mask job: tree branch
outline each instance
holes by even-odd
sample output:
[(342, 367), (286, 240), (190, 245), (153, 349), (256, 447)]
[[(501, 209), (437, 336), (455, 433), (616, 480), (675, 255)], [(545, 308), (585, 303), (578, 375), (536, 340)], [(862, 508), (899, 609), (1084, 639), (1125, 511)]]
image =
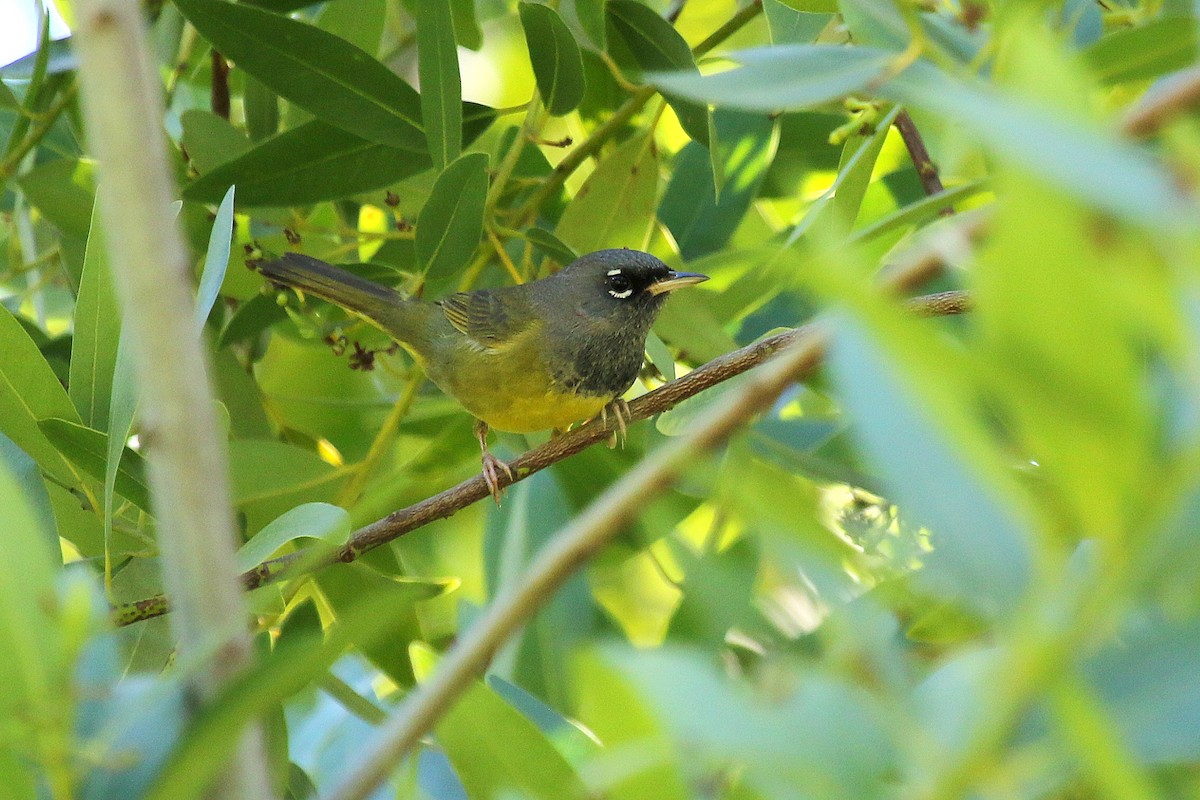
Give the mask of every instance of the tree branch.
[[(80, 62), (79, 78), (88, 138), (100, 164), (97, 200), (105, 230), (108, 254), (123, 315), (122, 336), (127, 335), (143, 400), (142, 439), (147, 456), (165, 583), (178, 602), (179, 612), (171, 622), (181, 648), (199, 663), (186, 679), (191, 701), (198, 706), (216, 696), (253, 659), (244, 601), (238, 585), (225, 439), (218, 429), (204, 353), (194, 318), (190, 258), (171, 208), (175, 193), (162, 126), (163, 90), (145, 40), (143, 17), (136, 0), (78, 0), (73, 45)], [(273, 797), (257, 725), (242, 736), (236, 755), (207, 796), (224, 800), (256, 800)]]
[[(695, 458), (724, 442), (750, 417), (767, 409), (790, 384), (813, 371), (823, 358), (826, 336), (825, 325), (817, 322), (763, 341), (772, 343), (765, 354), (753, 346), (730, 355), (748, 353), (737, 360), (717, 359), (727, 365), (749, 359), (756, 364), (774, 353), (770, 361), (754, 372), (737, 391), (701, 415), (685, 434), (674, 438), (656, 450), (616, 482), (547, 542), (534, 558), (521, 580), (509, 585), (445, 655), (430, 679), (412, 691), (379, 729), (364, 757), (331, 794), (328, 800), (364, 800), (456, 701), (487, 665), (494, 653), (534, 614), (581, 565), (622, 532), (642, 507), (675, 481)], [(968, 301), (965, 294), (954, 292), (919, 299), (914, 309), (931, 313), (966, 310)], [(686, 381), (694, 372), (668, 386)]]
[[(472, 503), (490, 495), (482, 475), (477, 475), (459, 484), (408, 507), (396, 511), (354, 532), (345, 544), (315, 561), (309, 551), (299, 551), (266, 561), (241, 576), (245, 589), (253, 589), (295, 574), (337, 562), (350, 562), (367, 552), (437, 520), (449, 517)], [(777, 334), (722, 356), (630, 402), (630, 423), (653, 416), (703, 391), (758, 366), (776, 353), (813, 335), (814, 327), (808, 325)], [(615, 422), (608, 427), (593, 421), (529, 451), (507, 463), (517, 479), (511, 481), (501, 469), (499, 477), (500, 486), (508, 486), (608, 438), (615, 427)], [(918, 297), (908, 302), (909, 308), (920, 316), (943, 316), (963, 313), (971, 308), (970, 296), (960, 290)], [(126, 625), (163, 615), (170, 610), (166, 597), (158, 596), (118, 606), (112, 614), (116, 625)], [(820, 359), (819, 351), (807, 370), (815, 369)]]
[(1126, 115), (1121, 125), (1122, 130), (1127, 136), (1143, 138), (1155, 133), (1171, 120), (1189, 111), (1200, 103), (1200, 65), (1180, 72), (1163, 80), (1161, 84), (1145, 95)]
[[(941, 193), (944, 189), (938, 170), (931, 157), (920, 133), (907, 110), (901, 110), (893, 123), (905, 144), (925, 193), (931, 196)], [(948, 216), (954, 213), (952, 208), (948, 206), (939, 211), (939, 216)]]

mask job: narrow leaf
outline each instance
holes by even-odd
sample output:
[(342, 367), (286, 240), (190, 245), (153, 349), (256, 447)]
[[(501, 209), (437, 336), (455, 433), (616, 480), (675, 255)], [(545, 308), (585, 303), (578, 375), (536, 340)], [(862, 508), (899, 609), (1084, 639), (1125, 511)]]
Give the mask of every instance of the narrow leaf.
[(480, 153), (470, 153), (460, 157), (439, 176), (418, 220), (415, 243), (417, 257), (425, 272), (426, 278), (440, 282), (456, 273), (468, 261), (478, 244), (482, 234), (484, 208), (488, 185), (488, 155)]
[(539, 92), (549, 112), (553, 115), (560, 116), (569, 112), (578, 106), (583, 97), (585, 87), (582, 55), (573, 35), (554, 9), (549, 6), (523, 1), (519, 6), (520, 16)]
[[(108, 455), (108, 435), (104, 432), (63, 419), (52, 418), (39, 421), (39, 428), (62, 453), (85, 473), (98, 481), (105, 481)], [(150, 512), (150, 497), (144, 460), (139, 453), (125, 448), (115, 473), (114, 486), (115, 492), (128, 500), (144, 511)]]
[(288, 542), (303, 538), (321, 539), (334, 545), (343, 542), (350, 532), (351, 521), (348, 512), (339, 507), (324, 503), (308, 503), (292, 509), (279, 517), (257, 533), (239, 549), (236, 556), (238, 569), (245, 572), (266, 560)]
[(421, 89), (420, 100), (422, 115), (426, 126), (425, 133), (428, 149), (435, 168), (441, 170), (458, 157), (462, 146), (462, 127), (461, 84), (452, 11), (449, 3), (444, 0), (416, 0), (415, 6), (418, 52), (418, 71)]
[(92, 228), (88, 239), (76, 305), (69, 374), (68, 393), (83, 423), (98, 430), (107, 430), (114, 369), (121, 322), (105, 248), (103, 226), (99, 223), (98, 206), (93, 214)]
[(369, 54), (342, 39), (303, 22), (241, 4), (205, 2), (201, 0), (177, 0), (176, 7), (215, 48), (264, 85), (333, 126), (366, 139), (403, 150), (426, 152), (426, 143), (421, 120), (421, 101), (415, 90)]
[(0, 430), (39, 465), (41, 469), (61, 483), (73, 487), (77, 480), (71, 467), (38, 427), (38, 420), (57, 416), (79, 423), (79, 416), (72, 402), (43, 356), (19, 321), (0, 304)]
[(215, 302), (226, 273), (232, 244), (232, 235), (234, 219), (234, 204), (235, 190), (232, 185), (225, 195), (217, 211), (211, 232), (195, 303), (195, 320), (197, 332), (201, 331)]
[(658, 180), (657, 159), (652, 141), (645, 137), (637, 137), (626, 142), (604, 160), (588, 178), (564, 211), (556, 230), (558, 238), (577, 253), (586, 253), (609, 247), (626, 247), (644, 250), (652, 227)]

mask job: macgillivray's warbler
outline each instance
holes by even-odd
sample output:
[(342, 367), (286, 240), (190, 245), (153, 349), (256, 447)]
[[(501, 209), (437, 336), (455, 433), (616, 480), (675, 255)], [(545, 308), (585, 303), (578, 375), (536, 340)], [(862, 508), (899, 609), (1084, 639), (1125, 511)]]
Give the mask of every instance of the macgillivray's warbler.
[(552, 276), (520, 285), (455, 293), (435, 303), (408, 299), (395, 290), (364, 279), (309, 256), (291, 252), (259, 266), (259, 271), (274, 284), (299, 290), (338, 305), (378, 326), (411, 353), (435, 385), (458, 401), (477, 421), (475, 432), (483, 451), (483, 474), (493, 498), (499, 503), (498, 468), (513, 476), (507, 466), (487, 450), (487, 428), (520, 433), (551, 429), (564, 430), (573, 423), (612, 412), (623, 432), (627, 410), (621, 396), (634, 383), (642, 364), (648, 332), (670, 291), (707, 280), (706, 275), (675, 271), (647, 252), (613, 248), (584, 255)]

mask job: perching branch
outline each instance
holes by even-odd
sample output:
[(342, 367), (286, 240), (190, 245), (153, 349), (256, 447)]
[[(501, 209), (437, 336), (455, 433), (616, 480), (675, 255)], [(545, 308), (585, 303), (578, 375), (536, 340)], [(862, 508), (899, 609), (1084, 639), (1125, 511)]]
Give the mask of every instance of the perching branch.
[[(305, 550), (268, 560), (242, 575), (244, 588), (253, 589), (278, 580), (283, 576), (293, 577), (298, 565), (311, 569), (337, 562), (350, 562), (367, 552), (437, 520), (449, 517), (469, 505), (490, 495), (482, 475), (477, 475), (453, 487), (393, 513), (354, 532), (345, 544), (314, 564)], [(813, 326), (803, 326), (767, 338), (722, 356), (630, 402), (631, 422), (654, 416), (703, 391), (756, 367), (781, 350), (813, 336)], [(524, 479), (609, 437), (616, 423), (606, 426), (594, 421), (543, 444), (508, 462), (516, 477), (514, 482), (501, 472), (499, 485), (506, 486)], [(954, 291), (918, 297), (908, 302), (909, 309), (922, 316), (942, 316), (962, 313), (970, 309), (970, 298), (965, 292)], [(118, 606), (114, 611), (115, 624), (125, 625), (166, 614), (170, 607), (165, 597), (158, 596)], [(820, 360), (819, 348), (806, 372), (816, 367)]]
[(1168, 122), (1200, 105), (1200, 67), (1193, 67), (1166, 78), (1149, 92), (1127, 113), (1121, 125), (1122, 131), (1129, 136), (1142, 138), (1154, 134)]
[[(825, 325), (817, 322), (758, 343), (772, 342), (765, 355), (752, 346), (729, 355), (761, 362), (771, 354), (776, 355), (732, 394), (700, 416), (685, 434), (673, 439), (649, 455), (603, 493), (567, 525), (553, 535), (536, 556), (521, 579), (508, 586), (446, 654), (429, 680), (410, 693), (378, 730), (367, 752), (330, 796), (328, 800), (364, 800), (452, 706), (488, 664), (494, 653), (592, 556), (622, 532), (643, 506), (674, 482), (695, 458), (723, 443), (751, 417), (767, 409), (788, 386), (811, 372), (822, 361), (826, 336)], [(918, 299), (912, 307), (920, 313), (964, 312), (970, 301), (964, 293), (953, 292)], [(727, 356), (701, 368), (719, 372), (716, 362), (731, 363)], [(667, 386), (684, 382), (699, 370)]]

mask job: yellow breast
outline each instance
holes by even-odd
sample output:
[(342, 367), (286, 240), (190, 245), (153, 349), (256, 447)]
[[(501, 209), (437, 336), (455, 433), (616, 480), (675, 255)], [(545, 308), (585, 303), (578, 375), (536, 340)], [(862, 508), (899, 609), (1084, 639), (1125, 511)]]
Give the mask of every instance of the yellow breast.
[(609, 400), (603, 397), (568, 394), (552, 390), (540, 395), (524, 395), (512, 396), (506, 408), (491, 409), (482, 418), (492, 428), (503, 431), (522, 433), (553, 429), (564, 429), (574, 423), (597, 416)]

